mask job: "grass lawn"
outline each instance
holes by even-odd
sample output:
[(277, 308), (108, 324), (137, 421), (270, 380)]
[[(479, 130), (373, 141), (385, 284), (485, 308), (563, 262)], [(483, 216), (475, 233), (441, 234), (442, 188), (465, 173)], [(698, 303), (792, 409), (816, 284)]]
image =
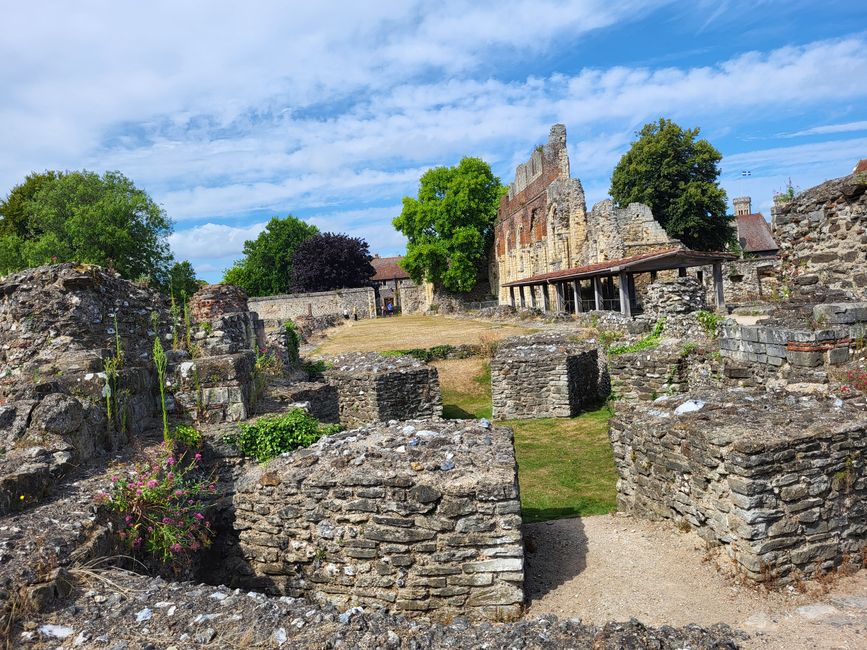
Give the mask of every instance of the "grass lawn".
[(616, 510), (616, 474), (612, 451), (607, 432), (610, 413), (606, 406), (569, 419), (541, 419), (498, 422), (512, 427), (515, 433), (515, 446), (518, 465), (523, 518), (526, 523), (567, 517), (602, 514)]
[[(607, 513), (616, 509), (616, 474), (611, 447), (607, 433), (610, 414), (606, 406), (570, 419), (517, 420), (497, 422), (514, 428), (523, 516), (526, 522), (544, 521), (557, 518)], [(485, 359), (474, 359), (434, 362), (439, 372), (443, 401), (443, 415), (447, 418), (491, 418), (490, 367)]]
[(376, 352), (400, 349), (427, 348), (439, 345), (454, 345), (480, 343), (483, 336), (490, 340), (498, 340), (505, 337), (531, 333), (538, 330), (516, 325), (448, 318), (441, 316), (409, 315), (354, 321), (328, 331), (326, 340), (314, 350), (314, 354), (330, 355), (353, 351)]

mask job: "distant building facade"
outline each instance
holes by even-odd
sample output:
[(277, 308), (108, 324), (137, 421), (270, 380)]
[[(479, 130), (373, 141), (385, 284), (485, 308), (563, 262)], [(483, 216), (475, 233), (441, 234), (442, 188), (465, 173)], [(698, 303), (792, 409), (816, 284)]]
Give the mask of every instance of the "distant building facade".
[[(528, 161), (517, 167), (514, 181), (501, 201), (495, 226), (494, 262), (490, 270), (492, 291), (499, 286), (498, 297), (500, 304), (510, 304), (510, 294), (504, 284), (542, 274), (681, 246), (680, 242), (669, 237), (646, 205), (634, 203), (624, 208), (616, 208), (611, 200), (599, 201), (588, 214), (581, 181), (570, 176), (570, 164), (567, 151), (565, 125), (557, 124), (552, 127), (546, 144), (536, 147)], [(548, 291), (550, 300), (554, 299), (554, 287), (539, 287), (540, 291)]]

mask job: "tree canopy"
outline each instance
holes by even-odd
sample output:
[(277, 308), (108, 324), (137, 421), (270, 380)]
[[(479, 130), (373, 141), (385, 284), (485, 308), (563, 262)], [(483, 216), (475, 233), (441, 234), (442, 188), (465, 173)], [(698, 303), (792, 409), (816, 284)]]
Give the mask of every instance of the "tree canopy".
[(53, 262), (73, 261), (96, 264), (112, 268), (128, 279), (149, 278), (159, 283), (164, 281), (172, 260), (167, 239), (172, 230), (172, 224), (161, 207), (120, 172), (107, 172), (102, 175), (87, 171), (32, 173), (0, 203), (0, 274)]
[(706, 139), (696, 139), (701, 129), (683, 129), (669, 119), (660, 118), (658, 122), (645, 124), (628, 151), (620, 160), (612, 173), (610, 195), (621, 207), (633, 202), (646, 203), (652, 210), (655, 217), (670, 236), (679, 239), (688, 247), (698, 250), (722, 250), (734, 242), (735, 236), (731, 217), (727, 215), (726, 192), (718, 185), (720, 154)]
[(416, 283), (426, 280), (452, 291), (465, 292), (472, 290), (476, 283), (479, 271), (484, 265), (493, 241), (493, 228), (503, 187), (498, 178), (494, 176), (488, 164), (478, 158), (466, 157), (455, 167), (436, 167), (425, 172), (420, 180), (417, 198), (405, 197), (401, 214), (393, 220), (394, 227), (408, 238), (407, 253), (401, 264)]
[(175, 262), (170, 268), (167, 273), (166, 285), (163, 289), (165, 293), (169, 293), (177, 298), (188, 297), (194, 294), (200, 287), (203, 283), (196, 278), (195, 271), (189, 261)]
[(251, 296), (259, 296), (272, 295), (290, 292), (293, 267), (292, 261), (296, 251), (302, 243), (319, 232), (318, 228), (288, 214), (285, 218), (273, 217), (256, 239), (245, 241), (243, 249), (244, 258), (235, 262), (224, 274), (224, 282), (241, 287)]
[(326, 291), (339, 288), (353, 288), (367, 285), (375, 270), (370, 262), (372, 258), (368, 244), (365, 240), (348, 236), (344, 234), (325, 233), (314, 235), (299, 245), (293, 259), (292, 290), (300, 292)]

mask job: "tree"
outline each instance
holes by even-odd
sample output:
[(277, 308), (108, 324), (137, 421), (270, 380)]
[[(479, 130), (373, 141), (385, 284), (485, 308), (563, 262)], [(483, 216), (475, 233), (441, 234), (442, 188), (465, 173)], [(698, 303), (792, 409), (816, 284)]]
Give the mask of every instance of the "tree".
[(695, 140), (701, 129), (683, 129), (668, 119), (660, 118), (658, 122), (644, 125), (630, 149), (619, 161), (612, 174), (610, 194), (621, 207), (633, 202), (647, 203), (656, 218), (670, 236), (679, 239), (690, 248), (698, 250), (723, 250), (735, 241), (732, 217), (726, 215), (726, 192), (718, 185), (720, 154), (706, 139)]
[(367, 242), (360, 238), (354, 238), (343, 234), (325, 233), (315, 235), (302, 243), (296, 251), (293, 260), (292, 290), (300, 292), (326, 291), (338, 288), (351, 288), (365, 286), (376, 271), (370, 263), (372, 258)]
[(455, 167), (439, 167), (430, 169), (421, 176), (417, 198), (405, 197), (401, 214), (393, 220), (394, 227), (408, 238), (407, 253), (401, 264), (416, 283), (426, 280), (452, 291), (465, 292), (472, 290), (476, 283), (479, 271), (484, 265), (493, 241), (493, 228), (502, 191), (499, 179), (493, 175), (488, 164), (477, 158), (466, 157)]
[(3, 217), (0, 228), (0, 272), (4, 273), (57, 261), (71, 261), (96, 264), (112, 268), (128, 279), (147, 277), (157, 281), (166, 274), (172, 259), (167, 239), (172, 230), (172, 224), (163, 209), (120, 172), (107, 172), (101, 176), (91, 171), (33, 173), (0, 204), (0, 213)]
[(265, 229), (256, 239), (245, 241), (243, 250), (244, 256), (224, 273), (224, 282), (241, 287), (251, 296), (275, 295), (289, 292), (293, 266), (292, 259), (298, 247), (306, 240), (319, 233), (318, 228), (289, 215), (284, 218), (275, 217), (270, 220)]
[(182, 296), (190, 296), (194, 294), (203, 283), (196, 278), (195, 271), (190, 262), (186, 260), (182, 262), (175, 262), (172, 267), (168, 270), (166, 286), (163, 291), (175, 296), (176, 299), (181, 299)]

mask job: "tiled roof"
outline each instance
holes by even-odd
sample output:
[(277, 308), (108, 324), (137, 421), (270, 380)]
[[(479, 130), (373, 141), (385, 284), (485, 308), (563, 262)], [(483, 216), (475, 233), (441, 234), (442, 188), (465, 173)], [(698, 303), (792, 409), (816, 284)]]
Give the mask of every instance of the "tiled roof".
[[(733, 259), (737, 256), (727, 253), (695, 251), (683, 248), (668, 248), (665, 249), (563, 270), (541, 274), (508, 282), (501, 285), (506, 287), (533, 284), (541, 284), (556, 280), (575, 279), (606, 275), (611, 273), (630, 270), (630, 268), (641, 267), (644, 262), (661, 270), (667, 268), (677, 268), (682, 265), (697, 265), (708, 264), (712, 262)], [(649, 264), (657, 261), (659, 264)]]
[(378, 281), (407, 279), (411, 276), (398, 264), (402, 259), (401, 255), (392, 257), (375, 257), (371, 260), (371, 264), (376, 271), (370, 280), (374, 281)]
[(742, 249), (746, 253), (766, 252), (780, 250), (774, 239), (769, 225), (761, 213), (755, 213), (746, 215), (737, 215), (737, 236)]

